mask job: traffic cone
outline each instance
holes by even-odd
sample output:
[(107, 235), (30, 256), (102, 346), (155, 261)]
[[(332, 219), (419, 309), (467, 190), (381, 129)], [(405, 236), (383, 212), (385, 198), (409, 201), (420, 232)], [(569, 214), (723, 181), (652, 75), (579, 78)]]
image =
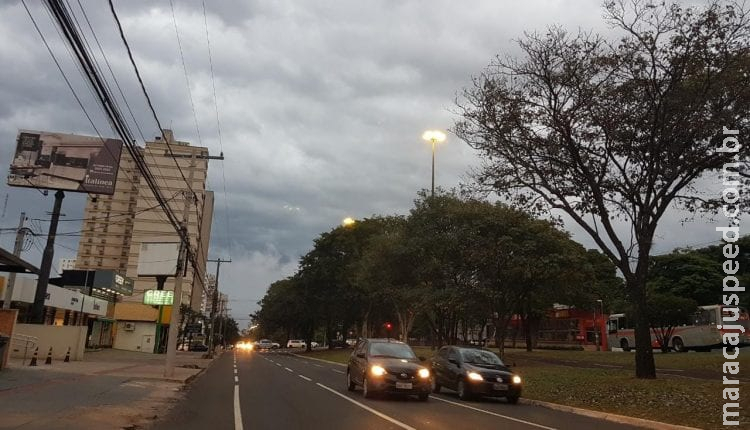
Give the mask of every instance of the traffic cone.
[(47, 357), (45, 361), (45, 365), (51, 365), (52, 363), (52, 347), (50, 347), (48, 353)]
[(29, 366), (37, 366), (38, 349), (40, 348), (36, 347), (31, 360)]
[(68, 347), (66, 355), (64, 359), (64, 362), (70, 362), (70, 347)]

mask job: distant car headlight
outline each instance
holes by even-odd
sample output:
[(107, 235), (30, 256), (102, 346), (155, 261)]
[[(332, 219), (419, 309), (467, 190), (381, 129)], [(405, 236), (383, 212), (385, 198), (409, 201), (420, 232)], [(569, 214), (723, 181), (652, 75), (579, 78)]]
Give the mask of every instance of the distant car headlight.
[(425, 379), (430, 377), (430, 372), (428, 369), (424, 368), (423, 368), (418, 371), (418, 375), (422, 378)]
[(512, 383), (515, 384), (521, 384), (522, 380), (520, 376), (516, 375), (515, 374), (512, 378)]
[(479, 373), (473, 372), (469, 372), (468, 375), (467, 375), (470, 380), (477, 381), (481, 381), (484, 379)]
[(373, 365), (370, 370), (373, 376), (383, 376), (386, 372), (386, 370), (382, 367), (378, 365)]

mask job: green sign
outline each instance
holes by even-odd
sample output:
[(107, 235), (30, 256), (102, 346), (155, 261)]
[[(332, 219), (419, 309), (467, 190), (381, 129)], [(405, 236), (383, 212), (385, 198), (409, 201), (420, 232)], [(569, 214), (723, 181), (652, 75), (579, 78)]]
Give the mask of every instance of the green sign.
[(172, 305), (174, 297), (174, 292), (165, 290), (146, 290), (144, 296), (143, 303), (147, 305)]

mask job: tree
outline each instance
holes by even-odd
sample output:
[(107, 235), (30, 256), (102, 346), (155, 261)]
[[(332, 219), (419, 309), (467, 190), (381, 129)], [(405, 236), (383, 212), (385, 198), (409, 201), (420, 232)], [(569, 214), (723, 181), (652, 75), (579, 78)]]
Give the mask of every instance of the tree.
[[(605, 18), (622, 36), (616, 44), (589, 32), (572, 35), (560, 28), (550, 28), (545, 35), (528, 34), (519, 44), (524, 55), (523, 59), (497, 59), (464, 92), (458, 106), (463, 118), (455, 125), (455, 133), (483, 156), (486, 162), (474, 177), (480, 191), (494, 191), (513, 205), (532, 211), (565, 214), (582, 228), (617, 267), (623, 277), (636, 320), (636, 377), (656, 378), (647, 314), (646, 282), (654, 233), (665, 211), (676, 202), (691, 210), (716, 209), (721, 195), (704, 195), (696, 189), (699, 178), (730, 163), (724, 175), (735, 176), (748, 161), (748, 149), (729, 143), (729, 152), (721, 152), (723, 127), (747, 136), (750, 107), (750, 56), (748, 14), (739, 5), (710, 2), (700, 10), (642, 0), (606, 2)], [(617, 226), (620, 221), (628, 227), (624, 233)]]
[(647, 313), (650, 326), (653, 333), (662, 351), (666, 353), (670, 351), (670, 341), (674, 333), (675, 328), (680, 325), (689, 324), (699, 306), (694, 300), (669, 294), (654, 293), (650, 295), (647, 307)]

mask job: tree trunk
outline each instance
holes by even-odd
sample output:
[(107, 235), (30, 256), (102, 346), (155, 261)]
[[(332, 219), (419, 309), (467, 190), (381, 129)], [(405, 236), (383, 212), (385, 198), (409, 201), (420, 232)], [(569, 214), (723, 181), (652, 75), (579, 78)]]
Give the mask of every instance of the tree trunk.
[(628, 281), (628, 286), (631, 293), (635, 315), (635, 323), (636, 321), (635, 334), (636, 352), (635, 356), (636, 366), (636, 377), (642, 379), (656, 379), (656, 374), (655, 365), (651, 340), (650, 326), (647, 313), (647, 299), (645, 291), (645, 275), (642, 279), (630, 281)]

